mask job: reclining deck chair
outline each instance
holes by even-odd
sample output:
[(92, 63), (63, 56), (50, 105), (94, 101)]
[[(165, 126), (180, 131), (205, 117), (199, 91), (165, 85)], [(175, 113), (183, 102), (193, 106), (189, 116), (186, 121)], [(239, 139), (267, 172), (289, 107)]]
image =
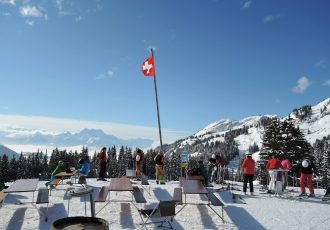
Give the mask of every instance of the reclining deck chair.
[[(172, 225), (171, 224), (176, 213), (175, 212), (175, 207), (176, 201), (172, 200), (167, 200), (169, 201), (160, 201), (156, 206), (154, 209), (141, 209), (140, 208), (139, 213), (143, 222), (142, 225), (142, 230), (144, 226), (147, 230), (146, 226), (147, 224), (151, 224), (162, 223), (157, 227), (162, 227), (166, 228), (173, 229)], [(164, 218), (160, 221), (154, 222), (152, 220), (154, 218)], [(166, 221), (169, 225), (169, 227), (163, 225)], [(144, 222), (142, 216), (146, 218)], [(147, 220), (151, 220), (150, 222)]]

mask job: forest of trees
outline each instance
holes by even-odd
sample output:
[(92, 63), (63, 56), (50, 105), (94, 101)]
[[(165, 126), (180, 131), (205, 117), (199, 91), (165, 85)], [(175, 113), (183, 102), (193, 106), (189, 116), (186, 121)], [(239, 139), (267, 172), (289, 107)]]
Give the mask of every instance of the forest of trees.
[[(265, 117), (260, 120), (259, 126), (265, 125), (260, 153), (260, 159), (257, 163), (256, 177), (265, 185), (268, 176), (265, 166), (272, 153), (276, 153), (280, 160), (289, 158), (294, 166), (306, 156), (313, 158), (320, 175), (321, 184), (324, 188), (330, 185), (330, 135), (320, 140), (316, 140), (313, 146), (308, 143), (299, 127), (296, 127), (292, 119), (281, 120), (275, 117)], [(88, 177), (96, 178), (98, 174), (97, 156), (98, 152), (90, 153), (87, 147), (83, 147), (80, 152), (54, 149), (49, 156), (47, 153), (39, 152), (27, 155), (20, 154), (18, 157), (13, 156), (10, 160), (6, 155), (0, 156), (0, 180), (8, 182), (23, 178), (39, 178), (42, 180), (47, 180), (57, 164), (59, 160), (63, 160), (66, 168), (74, 167), (79, 168), (79, 159), (89, 157), (91, 165), (91, 171)], [(212, 154), (218, 154), (225, 158), (227, 163), (239, 155), (239, 151), (238, 146), (235, 141), (235, 137), (244, 134), (248, 134), (248, 127), (231, 130), (220, 136), (219, 134), (215, 135), (209, 134), (207, 138), (201, 137), (194, 137), (194, 143), (188, 146), (189, 153), (198, 153), (198, 156), (190, 157), (188, 163), (188, 170), (198, 166), (198, 160), (203, 160), (206, 166)], [(135, 164), (136, 149), (122, 146), (118, 151), (114, 146), (107, 148), (107, 172), (109, 178), (125, 176), (127, 169), (133, 169)], [(176, 150), (183, 140), (180, 140), (171, 145), (164, 145), (165, 153), (165, 165), (166, 179), (171, 180), (177, 180), (182, 175), (181, 168), (181, 152)], [(155, 165), (154, 158), (159, 150), (158, 148), (145, 151), (143, 171), (148, 178), (155, 179)], [(255, 143), (251, 143), (248, 150), (252, 153), (259, 151), (259, 146)], [(238, 169), (234, 179), (240, 180), (241, 173), (241, 169)], [(230, 172), (227, 169), (225, 179), (233, 179)], [(303, 107), (307, 110), (299, 114), (309, 114), (309, 107)]]
[[(69, 169), (71, 167), (80, 168), (79, 159), (89, 157), (91, 166), (91, 170), (88, 176), (92, 178), (97, 177), (97, 171), (98, 167), (97, 160), (97, 151), (90, 155), (87, 148), (84, 147), (79, 153), (76, 151), (74, 152), (63, 150), (54, 149), (50, 155), (39, 152), (28, 155), (21, 154), (17, 159), (14, 155), (10, 160), (6, 155), (0, 156), (0, 181), (8, 182), (14, 181), (18, 179), (37, 178), (41, 180), (49, 180), (51, 173), (56, 167), (59, 160), (63, 160), (65, 169)], [(133, 169), (135, 164), (134, 160), (135, 158), (136, 150), (133, 151), (131, 148), (121, 146), (118, 152), (115, 146), (114, 146), (107, 149), (107, 172), (109, 178), (125, 176), (126, 172), (126, 169)], [(173, 153), (165, 157), (165, 165), (168, 179), (177, 180), (181, 174), (181, 160), (180, 155)], [(155, 178), (155, 167), (154, 158), (157, 153), (153, 150), (149, 150), (145, 153), (144, 160), (144, 174), (150, 178)]]

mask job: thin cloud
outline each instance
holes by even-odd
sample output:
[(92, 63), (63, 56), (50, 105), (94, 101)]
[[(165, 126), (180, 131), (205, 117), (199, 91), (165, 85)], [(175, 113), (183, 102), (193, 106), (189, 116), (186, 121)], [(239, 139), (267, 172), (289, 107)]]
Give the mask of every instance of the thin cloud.
[(330, 86), (330, 80), (328, 80), (324, 82), (323, 85), (324, 86)]
[(0, 12), (0, 16), (10, 16), (11, 14), (7, 12)]
[(75, 19), (76, 22), (80, 22), (82, 19), (83, 21), (83, 17), (79, 15), (79, 17), (78, 15)]
[(304, 76), (300, 78), (299, 78), (297, 82), (297, 85), (292, 88), (292, 91), (295, 93), (304, 93), (309, 86), (310, 86), (310, 82), (308, 78)]
[(26, 24), (30, 26), (32, 26), (36, 23), (35, 22), (34, 20), (29, 20), (25, 21)]
[(105, 73), (104, 73), (101, 74), (94, 79), (98, 80), (102, 80), (106, 79), (111, 78), (114, 76), (114, 72), (110, 70)]
[(281, 16), (279, 15), (269, 15), (265, 17), (264, 16), (263, 22), (266, 24), (276, 20)]
[(0, 0), (1, 5), (2, 4), (5, 4), (16, 5), (16, 0)]
[(252, 1), (246, 1), (243, 6), (242, 9), (246, 9), (250, 8)]
[(56, 8), (57, 6), (58, 14), (61, 15), (67, 15), (68, 13), (68, 12), (64, 10), (64, 0), (56, 0), (55, 3)]
[(314, 66), (315, 68), (319, 68), (326, 69), (328, 66), (327, 61), (324, 59), (319, 60), (316, 64), (315, 62)]

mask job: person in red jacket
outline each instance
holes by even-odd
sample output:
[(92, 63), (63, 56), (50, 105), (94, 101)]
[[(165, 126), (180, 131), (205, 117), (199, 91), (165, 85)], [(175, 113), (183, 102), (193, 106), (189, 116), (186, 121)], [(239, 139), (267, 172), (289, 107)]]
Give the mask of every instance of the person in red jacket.
[(99, 166), (99, 178), (96, 180), (108, 181), (105, 179), (106, 175), (106, 166), (107, 160), (106, 151), (106, 147), (103, 147), (99, 154), (98, 153), (97, 159)]
[(269, 173), (270, 179), (269, 188), (268, 192), (271, 193), (275, 193), (276, 187), (277, 172), (279, 172), (276, 169), (282, 168), (281, 163), (275, 154), (274, 152), (272, 155), (272, 158), (268, 161), (266, 167), (268, 171), (269, 169)]
[(243, 187), (243, 191), (246, 196), (247, 186), (248, 181), (249, 183), (250, 193), (252, 196), (254, 191), (253, 186), (253, 180), (255, 172), (255, 162), (252, 158), (252, 154), (248, 152), (246, 152), (246, 157), (244, 161), (241, 166), (243, 169), (243, 180), (244, 178)]

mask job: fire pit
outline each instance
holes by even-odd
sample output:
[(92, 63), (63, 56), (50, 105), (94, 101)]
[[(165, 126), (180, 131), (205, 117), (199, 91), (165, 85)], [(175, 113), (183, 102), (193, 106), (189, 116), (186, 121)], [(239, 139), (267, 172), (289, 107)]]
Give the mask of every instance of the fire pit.
[(51, 230), (109, 230), (109, 225), (107, 221), (103, 219), (94, 217), (89, 217), (78, 216), (74, 217), (70, 217), (59, 219), (54, 222), (51, 227)]

